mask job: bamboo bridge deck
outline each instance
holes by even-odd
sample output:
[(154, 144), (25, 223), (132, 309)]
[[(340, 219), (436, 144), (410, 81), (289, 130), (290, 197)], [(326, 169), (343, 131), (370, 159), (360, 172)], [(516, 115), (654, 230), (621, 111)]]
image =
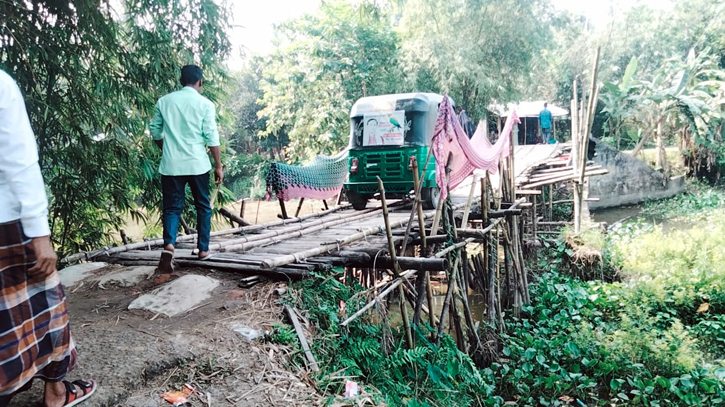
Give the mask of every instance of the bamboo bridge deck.
[[(373, 200), (365, 211), (355, 211), (347, 205), (300, 217), (212, 232), (210, 249), (215, 253), (211, 259), (201, 262), (191, 251), (195, 246), (195, 235), (179, 236), (175, 257), (176, 267), (200, 267), (254, 274), (293, 277), (301, 277), (312, 271), (327, 271), (333, 266), (349, 266), (339, 254), (344, 251), (360, 251), (353, 265), (359, 266), (380, 261), (379, 265), (390, 261), (384, 256), (378, 259), (375, 253), (389, 247), (380, 201)], [(158, 263), (164, 242), (160, 238), (118, 247), (107, 247), (90, 252), (76, 254), (64, 260), (65, 264), (76, 261), (90, 260), (131, 265), (154, 265)], [(559, 153), (561, 149), (558, 145), (515, 146), (514, 163), (516, 177), (521, 177), (531, 168)], [(413, 232), (410, 236), (414, 241), (417, 237), (418, 222), (416, 218), (411, 218), (412, 201), (389, 201), (390, 212), (389, 220), (395, 240), (400, 244), (407, 224), (412, 220)], [(480, 188), (471, 188), (475, 174), (451, 193), (454, 211), (462, 212), (470, 193), (477, 203), (480, 199)], [(427, 227), (431, 226), (436, 210), (424, 211)], [(499, 182), (491, 180), (493, 186)]]

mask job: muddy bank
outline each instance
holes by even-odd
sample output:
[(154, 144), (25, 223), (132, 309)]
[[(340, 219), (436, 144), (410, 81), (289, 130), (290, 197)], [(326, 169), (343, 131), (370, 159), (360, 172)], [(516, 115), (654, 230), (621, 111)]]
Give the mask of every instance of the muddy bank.
[[(72, 329), (79, 351), (79, 363), (68, 379), (89, 378), (99, 382), (98, 393), (82, 405), (86, 407), (141, 407), (172, 406), (159, 397), (168, 390), (179, 390), (184, 383), (193, 384), (203, 395), (204, 401), (193, 397), (190, 406), (209, 406), (208, 394), (212, 406), (239, 406), (316, 405), (318, 400), (315, 390), (304, 381), (304, 372), (288, 372), (284, 361), (291, 349), (257, 340), (251, 342), (233, 331), (232, 327), (243, 326), (262, 331), (281, 321), (282, 312), (274, 292), (279, 283), (260, 284), (250, 289), (238, 289), (237, 282), (241, 275), (194, 270), (184, 270), (176, 273), (175, 278), (191, 274), (206, 276), (220, 282), (209, 297), (189, 310), (172, 317), (141, 310), (127, 310), (134, 299), (159, 287), (151, 278), (133, 284), (110, 282), (99, 283), (100, 277), (123, 268), (111, 266), (93, 272), (71, 286), (66, 287)], [(10, 407), (41, 406), (42, 382), (36, 381), (32, 390), (16, 397)]]

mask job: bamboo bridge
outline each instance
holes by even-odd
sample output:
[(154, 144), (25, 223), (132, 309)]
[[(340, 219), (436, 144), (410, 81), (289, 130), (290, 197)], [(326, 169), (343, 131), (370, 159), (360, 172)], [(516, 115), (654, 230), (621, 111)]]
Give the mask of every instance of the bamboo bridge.
[[(500, 163), (500, 169), (497, 175), (475, 172), (433, 210), (424, 211), (418, 199), (372, 201), (367, 210), (355, 211), (346, 203), (315, 213), (259, 224), (250, 224), (224, 210), (240, 227), (212, 232), (210, 248), (214, 255), (202, 262), (191, 252), (196, 246), (196, 234), (178, 236), (175, 260), (176, 268), (212, 269), (276, 279), (292, 279), (303, 278), (313, 272), (328, 273), (335, 267), (345, 268), (345, 281), (355, 280), (373, 290), (387, 286), (378, 297), (385, 296), (397, 287), (401, 298), (407, 298), (415, 312), (414, 323), (418, 323), (422, 312), (428, 312), (424, 300), (431, 305), (430, 273), (444, 272), (449, 282), (446, 303), (467, 302), (465, 293), (469, 288), (484, 294), (488, 302), (488, 323), (502, 325), (502, 309), (517, 308), (529, 300), (524, 253), (531, 244), (550, 233), (547, 228), (559, 223), (552, 220), (552, 185), (573, 181), (577, 176), (572, 169), (567, 144), (515, 146), (513, 155)], [(130, 266), (158, 264), (163, 246), (162, 238), (72, 255), (61, 261), (66, 264), (85, 261), (99, 261)], [(431, 326), (442, 330), (445, 312), (439, 317), (431, 317)], [(601, 174), (603, 170), (588, 162), (586, 176)], [(475, 338), (478, 347), (480, 341), (472, 330), (473, 324), (467, 311), (469, 338)], [(547, 187), (549, 199), (541, 192)], [(460, 290), (452, 290), (455, 281)]]

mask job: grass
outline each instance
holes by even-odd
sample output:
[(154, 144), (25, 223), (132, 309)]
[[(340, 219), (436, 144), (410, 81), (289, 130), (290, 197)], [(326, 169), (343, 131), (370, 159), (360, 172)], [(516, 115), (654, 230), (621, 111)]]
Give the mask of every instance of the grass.
[[(647, 203), (640, 219), (626, 222), (606, 235), (594, 229), (578, 235), (564, 232), (562, 244), (549, 246), (549, 257), (540, 261), (549, 272), (539, 276), (531, 288), (533, 301), (520, 319), (510, 319), (504, 352), (511, 359), (495, 369), (501, 374), (497, 388), (506, 393), (519, 394), (524, 405), (560, 405), (560, 397), (578, 399), (589, 405), (629, 405), (664, 406), (725, 405), (725, 397), (725, 294), (725, 191), (696, 183), (688, 185), (688, 193), (668, 200)], [(617, 282), (583, 281), (580, 267), (572, 261), (578, 250), (598, 251), (602, 256), (604, 268), (617, 271)], [(589, 273), (586, 278), (599, 278), (597, 273)]]
[[(685, 194), (666, 201), (646, 203), (644, 213), (647, 219), (658, 218), (657, 223), (643, 219), (626, 222), (608, 235), (594, 229), (577, 236), (566, 232), (561, 243), (548, 246), (548, 257), (542, 259), (548, 271), (534, 278), (531, 285), (532, 303), (524, 306), (520, 317), (506, 316), (506, 330), (499, 339), (500, 360), (480, 370), (466, 354), (457, 350), (454, 341), (447, 335), (438, 346), (427, 341), (425, 328), (416, 331), (417, 348), (410, 350), (404, 348), (401, 333), (387, 323), (384, 310), (341, 328), (340, 320), (360, 308), (371, 296), (360, 287), (344, 285), (337, 276), (317, 276), (293, 284), (286, 301), (304, 312), (314, 327), (313, 351), (323, 370), (313, 376), (319, 388), (334, 400), (348, 378), (361, 384), (366, 395), (392, 406), (566, 406), (580, 402), (587, 406), (725, 406), (725, 248), (725, 192), (694, 183)], [(618, 282), (584, 281), (599, 276), (569, 271), (581, 265), (571, 261), (576, 249), (601, 253), (600, 267), (617, 271)], [(667, 222), (685, 220), (689, 223), (687, 228), (663, 228)], [(293, 363), (303, 366), (302, 355), (297, 354)], [(281, 329), (278, 340), (284, 341), (288, 333)], [(482, 332), (492, 333), (483, 326)]]

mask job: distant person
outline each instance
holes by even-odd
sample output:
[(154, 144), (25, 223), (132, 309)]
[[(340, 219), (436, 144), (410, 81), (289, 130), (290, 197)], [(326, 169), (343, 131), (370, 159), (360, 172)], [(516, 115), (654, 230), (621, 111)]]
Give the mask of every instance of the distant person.
[(197, 65), (187, 65), (181, 68), (180, 84), (184, 87), (159, 99), (155, 108), (155, 113), (149, 127), (153, 139), (162, 152), (162, 157), (159, 169), (162, 179), (163, 211), (162, 215), (164, 247), (159, 264), (158, 271), (162, 273), (173, 273), (173, 259), (180, 218), (184, 206), (186, 184), (189, 184), (194, 199), (197, 216), (198, 244), (198, 258), (206, 261), (211, 255), (209, 249), (212, 209), (210, 201), (210, 175), (211, 165), (206, 149), (209, 148), (215, 162), (214, 178), (216, 186), (221, 184), (224, 174), (220, 156), (219, 137), (216, 121), (216, 111), (213, 103), (200, 94), (203, 84), (202, 70)]
[(74, 405), (90, 397), (96, 390), (96, 382), (78, 380), (71, 383), (63, 380), (76, 363), (76, 348), (70, 332), (65, 294), (56, 267), (57, 258), (51, 243), (47, 214), (48, 203), (39, 164), (36, 142), (26, 110), (23, 97), (15, 81), (0, 69), (0, 203), (0, 306), (0, 407), (6, 407), (14, 395), (31, 388), (34, 378), (45, 381), (43, 405), (47, 407)]
[(548, 103), (544, 102), (544, 109), (539, 113), (540, 125), (542, 130), (542, 134), (544, 143), (549, 143), (551, 138), (552, 116), (551, 112), (548, 109)]
[(460, 124), (469, 139), (471, 138), (475, 132), (475, 126), (473, 122), (470, 118), (467, 112), (463, 107), (459, 105), (455, 108), (457, 108), (457, 117)]

